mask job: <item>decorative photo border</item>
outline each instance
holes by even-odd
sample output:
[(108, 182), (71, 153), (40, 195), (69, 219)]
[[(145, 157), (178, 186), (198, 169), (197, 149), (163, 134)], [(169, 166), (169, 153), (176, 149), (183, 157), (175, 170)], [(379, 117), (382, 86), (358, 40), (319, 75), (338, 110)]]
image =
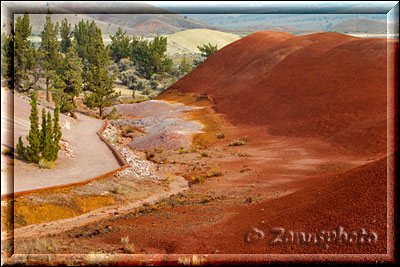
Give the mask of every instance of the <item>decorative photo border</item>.
[[(387, 174), (388, 179), (387, 188), (387, 221), (388, 225), (387, 240), (387, 254), (247, 254), (220, 254), (216, 255), (210, 254), (152, 254), (146, 255), (108, 254), (39, 254), (29, 255), (12, 253), (5, 258), (2, 257), (2, 265), (26, 264), (75, 265), (92, 265), (96, 264), (105, 265), (179, 265), (185, 260), (190, 263), (197, 264), (217, 265), (230, 263), (235, 265), (250, 264), (261, 264), (275, 262), (315, 262), (324, 261), (347, 262), (393, 262), (395, 258), (395, 218), (397, 218), (395, 210), (395, 178), (397, 158), (395, 154), (397, 146), (396, 137), (398, 133), (395, 123), (397, 119), (398, 104), (396, 100), (398, 96), (398, 73), (387, 73), (388, 98), (387, 107), (388, 166), (395, 166), (394, 169), (388, 167)], [(172, 2), (158, 2), (158, 7), (165, 8), (170, 12), (181, 14), (327, 14), (386, 14), (388, 25), (399, 25), (399, 2), (363, 2), (358, 5), (354, 2), (290, 2), (286, 3), (282, 2), (222, 2), (176, 2)], [(130, 8), (130, 2), (72, 2), (71, 13), (91, 14), (160, 14), (146, 8)], [(13, 22), (14, 14), (47, 14), (49, 8), (54, 13), (58, 13), (57, 2), (50, 2), (50, 7), (46, 6), (46, 2), (24, 2), (2, 1), (2, 25), (9, 25)], [(398, 59), (388, 54), (387, 59), (388, 69), (394, 67), (398, 70)], [(388, 27), (388, 32), (394, 32), (397, 29)], [(13, 189), (13, 181), (9, 180), (9, 186)], [(149, 1), (144, 3), (152, 4), (156, 2)], [(394, 87), (396, 91), (388, 90)]]

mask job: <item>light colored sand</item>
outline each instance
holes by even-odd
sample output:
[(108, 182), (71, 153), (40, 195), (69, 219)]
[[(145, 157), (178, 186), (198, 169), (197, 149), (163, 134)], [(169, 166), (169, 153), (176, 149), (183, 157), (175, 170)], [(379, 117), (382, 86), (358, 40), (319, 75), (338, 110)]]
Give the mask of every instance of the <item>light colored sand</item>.
[(213, 45), (217, 44), (217, 48), (220, 49), (225, 46), (241, 38), (233, 34), (217, 31), (205, 29), (192, 29), (175, 33), (167, 37), (167, 43), (168, 41), (167, 50), (168, 55), (179, 53), (183, 54), (185, 53), (189, 54), (194, 53), (199, 53), (197, 46), (210, 43)]

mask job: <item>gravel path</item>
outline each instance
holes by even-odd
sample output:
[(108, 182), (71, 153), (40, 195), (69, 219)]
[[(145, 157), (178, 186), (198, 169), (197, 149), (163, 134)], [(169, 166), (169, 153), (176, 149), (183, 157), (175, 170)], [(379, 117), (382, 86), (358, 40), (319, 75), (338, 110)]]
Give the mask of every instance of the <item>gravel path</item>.
[[(76, 121), (64, 115), (60, 116), (60, 122), (64, 138), (68, 140), (72, 149), (73, 157), (66, 151), (59, 151), (59, 158), (52, 169), (39, 169), (37, 165), (23, 162), (19, 160), (15, 160), (14, 171), (14, 185), (12, 188), (12, 181), (2, 179), (2, 194), (24, 191), (84, 181), (114, 170), (120, 167), (120, 166), (110, 150), (99, 138), (96, 133), (103, 125), (103, 121), (85, 116), (77, 113), (78, 118)], [(16, 145), (19, 136), (26, 136), (29, 131), (29, 126), (30, 106), (29, 101), (17, 96), (14, 97), (14, 113), (12, 109), (12, 99), (13, 95), (7, 91), (2, 90), (2, 104), (7, 106), (2, 111), (2, 135), (7, 136), (2, 141), (2, 147), (8, 146), (13, 147), (13, 141)], [(39, 114), (41, 119), (42, 107), (39, 105)], [(14, 130), (14, 135), (10, 130), (10, 123)]]

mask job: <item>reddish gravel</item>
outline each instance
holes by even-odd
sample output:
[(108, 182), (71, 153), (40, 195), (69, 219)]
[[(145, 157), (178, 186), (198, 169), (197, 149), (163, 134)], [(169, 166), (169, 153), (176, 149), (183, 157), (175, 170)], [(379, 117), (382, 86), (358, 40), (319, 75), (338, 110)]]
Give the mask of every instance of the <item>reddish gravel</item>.
[(183, 92), (209, 95), (213, 98), (216, 111), (226, 114), (229, 120), (238, 125), (246, 124), (265, 125), (269, 127), (270, 133), (281, 136), (310, 137), (322, 138), (330, 143), (353, 153), (378, 153), (386, 150), (387, 56), (387, 42), (396, 42), (396, 55), (398, 55), (398, 40), (373, 38), (363, 39), (335, 33), (320, 33), (303, 36), (298, 36), (272, 31), (265, 31), (250, 35), (227, 46), (216, 53), (193, 71), (174, 84), (159, 97), (177, 90)]

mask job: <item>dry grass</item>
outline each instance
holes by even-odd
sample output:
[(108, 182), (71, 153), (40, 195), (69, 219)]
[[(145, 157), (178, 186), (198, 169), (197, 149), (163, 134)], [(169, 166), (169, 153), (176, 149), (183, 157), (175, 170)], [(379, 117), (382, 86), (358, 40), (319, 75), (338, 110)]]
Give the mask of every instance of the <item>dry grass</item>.
[(178, 264), (186, 266), (199, 266), (205, 264), (206, 262), (205, 258), (202, 258), (196, 255), (193, 255), (192, 258), (182, 258), (184, 259), (179, 258), (178, 260)]
[(54, 240), (47, 240), (43, 238), (35, 238), (37, 239), (27, 240), (16, 240), (14, 245), (15, 247), (15, 251), (19, 254), (57, 254), (61, 251), (59, 244)]
[(125, 236), (127, 237), (121, 237), (121, 244), (125, 246), (123, 248), (124, 252), (131, 254), (135, 253), (135, 250), (134, 245), (129, 242), (129, 236)]
[(221, 169), (220, 171), (220, 167), (218, 166), (216, 167), (215, 167), (207, 171), (206, 177), (212, 177), (221, 176), (223, 175)]
[(179, 154), (184, 154), (189, 153), (189, 150), (183, 147), (180, 147), (180, 149), (178, 151)]

